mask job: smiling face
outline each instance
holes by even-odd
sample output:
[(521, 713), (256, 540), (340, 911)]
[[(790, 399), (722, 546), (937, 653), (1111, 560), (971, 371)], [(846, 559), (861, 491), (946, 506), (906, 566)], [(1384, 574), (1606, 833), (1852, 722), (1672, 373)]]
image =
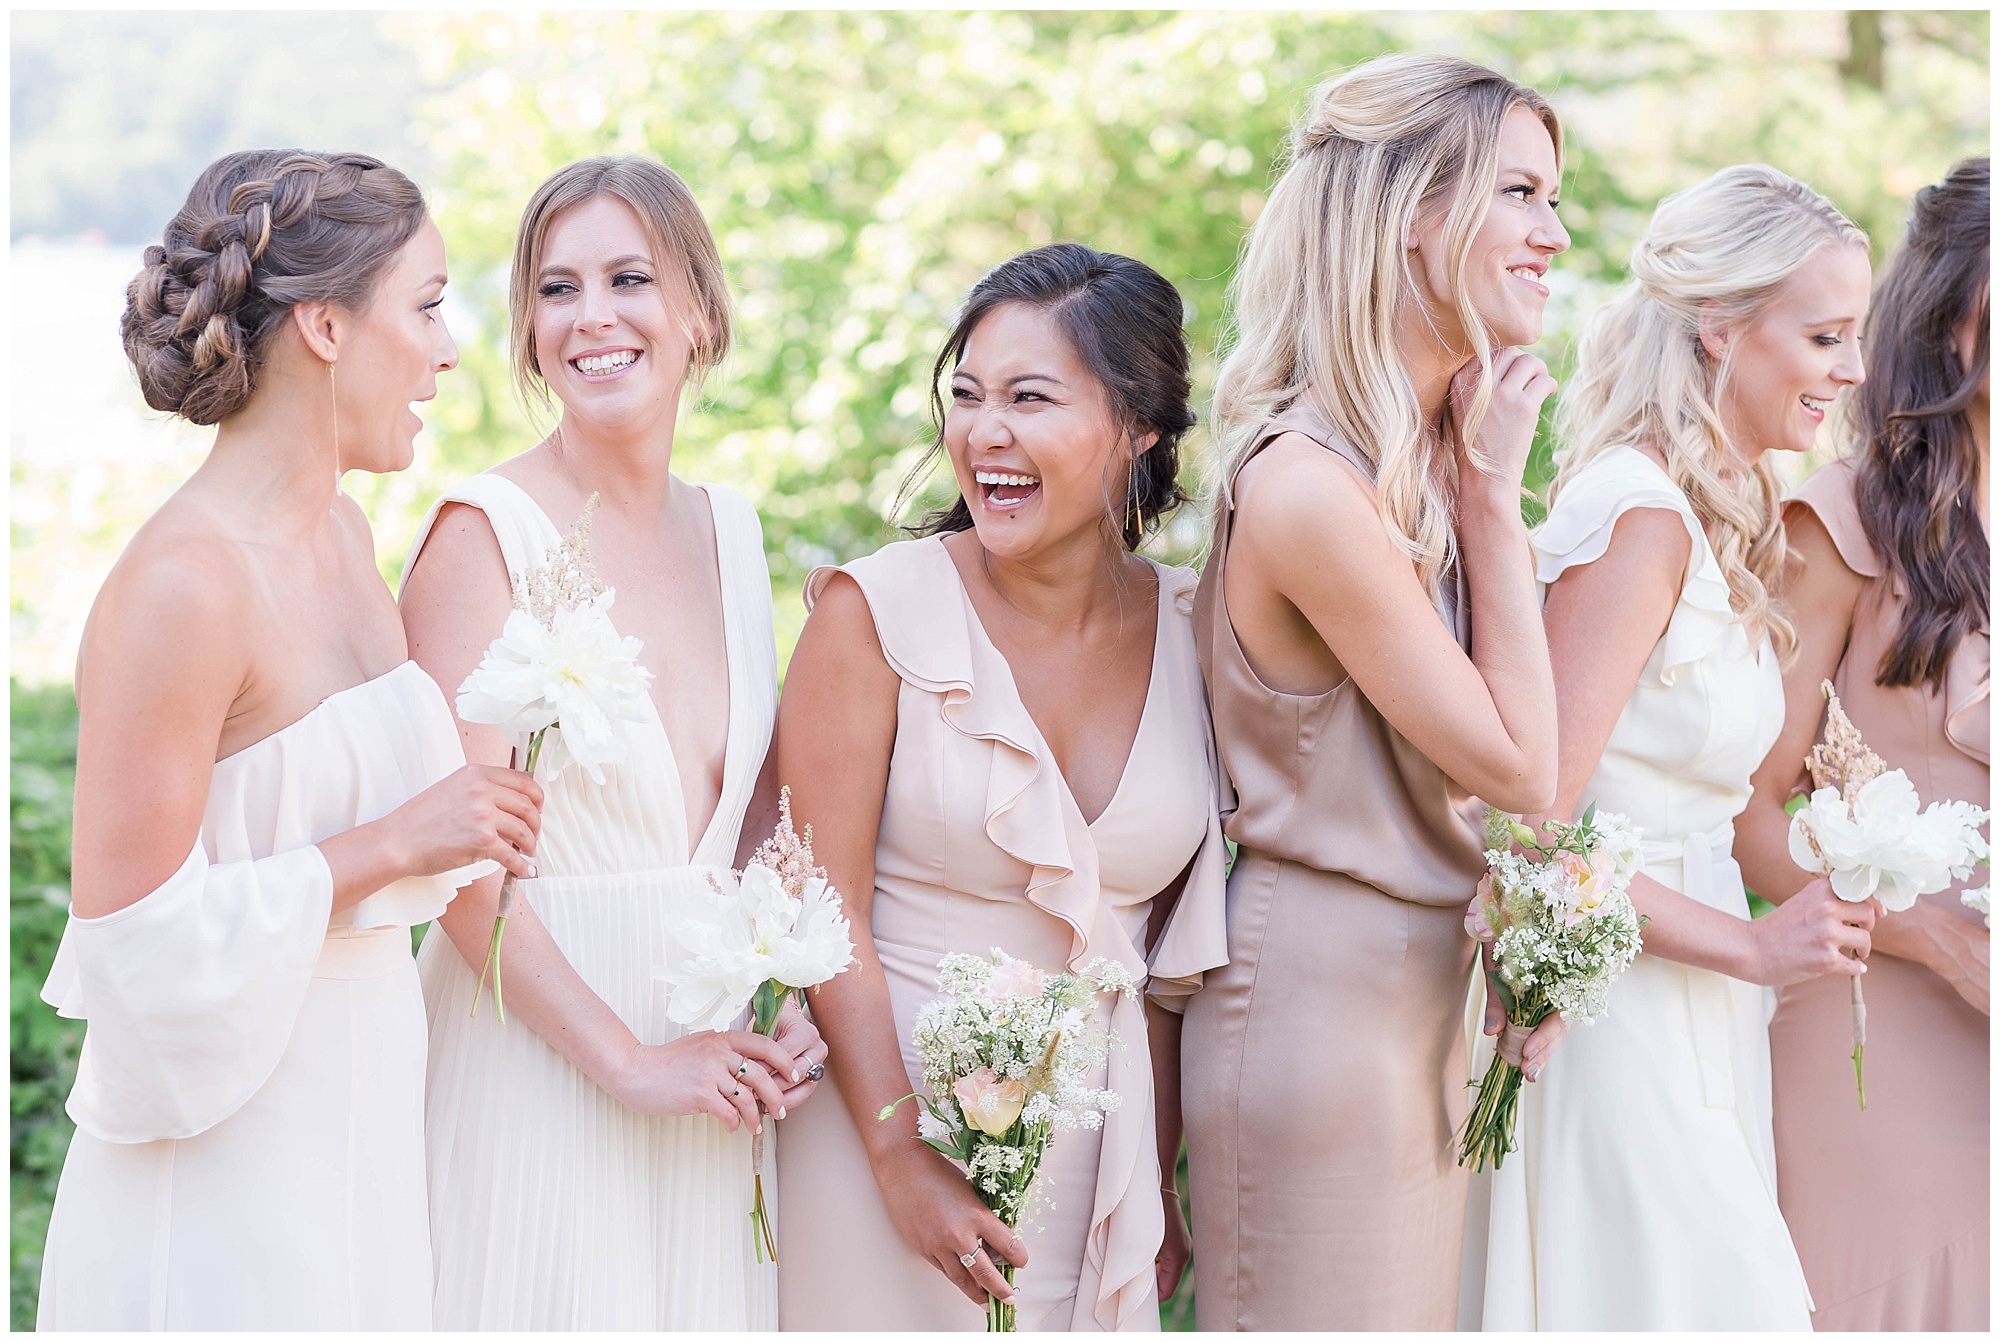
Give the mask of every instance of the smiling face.
[(428, 219), (401, 249), (379, 280), (364, 310), (351, 316), (350, 334), (342, 341), (335, 374), (334, 400), (339, 416), (340, 469), (385, 473), (407, 469), (414, 459), (414, 438), (424, 425), (411, 404), (435, 397), (438, 373), (456, 366), (459, 354), (438, 310), (447, 280), (445, 246), (438, 228)]
[(1123, 497), (1131, 454), (1148, 448), (1156, 435), (1144, 434), (1135, 444), (1120, 429), (1103, 388), (1046, 311), (1028, 304), (1008, 303), (995, 308), (974, 326), (952, 378), (944, 428), (945, 446), (983, 547), (995, 555), (1021, 560), (1086, 533), (1108, 532), (1107, 498), (1115, 509)]
[(1732, 328), (1703, 330), (1702, 339), (1709, 352), (1726, 363), (1717, 409), (1731, 438), (1748, 464), (1764, 451), (1808, 451), (1833, 399), (1842, 388), (1861, 384), (1865, 375), (1856, 337), (1871, 300), (1869, 254), (1864, 245), (1837, 243), (1820, 248), (1788, 278), (1761, 312)]
[(673, 271), (660, 266), (655, 245), (634, 208), (616, 196), (598, 195), (559, 213), (546, 229), (534, 283), (533, 334), (536, 361), (544, 378), (569, 415), (604, 428), (629, 428), (676, 414), (700, 327)]
[[(1485, 322), (1494, 347), (1525, 346), (1539, 341), (1549, 292), (1544, 280), (1552, 258), (1569, 248), (1570, 238), (1556, 214), (1559, 177), (1554, 145), (1547, 127), (1528, 107), (1516, 104), (1504, 117), (1497, 146), (1498, 172), (1484, 217), (1473, 237), (1462, 274), (1471, 309)], [(1457, 317), (1450, 280), (1448, 240), (1444, 237), (1447, 210), (1442, 205), (1421, 214), (1414, 234), (1415, 250), (1412, 267), (1419, 294), (1440, 337), (1455, 353), (1470, 354), (1473, 344)]]

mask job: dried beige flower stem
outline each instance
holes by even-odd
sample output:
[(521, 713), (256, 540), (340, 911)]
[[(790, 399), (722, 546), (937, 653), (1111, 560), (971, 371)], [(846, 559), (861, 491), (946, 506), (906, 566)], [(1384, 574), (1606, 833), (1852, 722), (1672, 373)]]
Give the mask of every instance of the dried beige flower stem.
[[(1822, 680), (1821, 691), (1828, 701), (1827, 718), (1822, 741), (1814, 746), (1804, 763), (1816, 789), (1832, 788), (1838, 790), (1851, 815), (1853, 806), (1862, 786), (1888, 771), (1886, 762), (1867, 745), (1844, 711), (1830, 680)], [(1860, 1108), (1866, 1108), (1863, 1062), (1866, 1032), (1866, 1005), (1859, 975), (1850, 978), (1850, 1002), (1852, 1022), (1853, 1057)], [(1830, 867), (1808, 829), (1807, 841), (1830, 874)]]

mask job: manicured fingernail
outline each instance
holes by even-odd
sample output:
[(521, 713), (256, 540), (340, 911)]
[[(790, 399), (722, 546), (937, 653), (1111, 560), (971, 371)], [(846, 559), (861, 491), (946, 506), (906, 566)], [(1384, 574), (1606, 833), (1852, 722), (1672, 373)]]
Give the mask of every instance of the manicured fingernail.
[(528, 878), (533, 879), (538, 876), (538, 867), (532, 862), (528, 864)]
[(795, 1084), (801, 1080), (801, 1072), (795, 1067), (791, 1073), (791, 1079)]
[(782, 1120), (787, 1116), (787, 1107), (781, 1106), (777, 1113), (777, 1117)]

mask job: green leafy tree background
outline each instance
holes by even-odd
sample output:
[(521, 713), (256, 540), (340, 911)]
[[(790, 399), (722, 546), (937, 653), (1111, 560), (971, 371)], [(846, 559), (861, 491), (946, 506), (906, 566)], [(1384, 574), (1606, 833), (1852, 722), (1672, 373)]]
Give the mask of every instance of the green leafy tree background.
[[(1494, 66), (1547, 92), (1567, 125), (1564, 215), (1575, 244), (1557, 263), (1547, 351), (1559, 374), (1572, 336), (1612, 283), (1657, 198), (1733, 161), (1764, 160), (1815, 183), (1871, 232), (1879, 259), (1894, 245), (1912, 192), (1988, 142), (1988, 31), (1985, 13), (1856, 13), (688, 13), (524, 15), (16, 16), (14, 24), (14, 237), (101, 228), (120, 241), (145, 241), (216, 152), (262, 142), (369, 148), (421, 176), (449, 243), (461, 371), (443, 381), (415, 471), (347, 482), (375, 519), (384, 571), (393, 579), (421, 511), (445, 484), (533, 444), (551, 423), (514, 393), (506, 366), (506, 269), (520, 206), (549, 171), (588, 153), (651, 153), (685, 176), (717, 234), (737, 305), (738, 349), (681, 428), (676, 469), (743, 489), (763, 515), (785, 655), (803, 619), (798, 587), (811, 566), (864, 554), (890, 538), (898, 488), (927, 442), (930, 361), (963, 293), (988, 267), (1030, 245), (1071, 238), (1147, 260), (1182, 290), (1204, 404), (1223, 327), (1225, 289), (1244, 230), (1259, 214), (1285, 130), (1309, 89), (1327, 74), (1389, 50), (1450, 51)], [(16, 687), (12, 707), (12, 1324), (30, 1327), (46, 1214), (69, 1128), (61, 1113), (80, 1032), (37, 1000), (66, 902), (75, 705), (65, 686)], [(61, 486), (16, 460), (14, 551), (17, 592), (55, 533), (22, 523), (23, 500)], [(1199, 510), (1190, 510), (1153, 544), (1163, 558), (1186, 561), (1201, 550)], [(1211, 462), (1198, 429), (1186, 474), (1199, 492)], [(1169, 1326), (1190, 1326), (1187, 1288), (1163, 1313)], [(152, 498), (105, 538), (115, 553)]]

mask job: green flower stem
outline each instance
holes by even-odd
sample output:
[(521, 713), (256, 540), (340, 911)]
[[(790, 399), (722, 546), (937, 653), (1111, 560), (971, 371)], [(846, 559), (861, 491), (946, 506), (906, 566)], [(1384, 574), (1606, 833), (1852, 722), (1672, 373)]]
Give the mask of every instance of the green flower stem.
[[(477, 1007), (489, 975), (492, 979), (497, 1019), (505, 1023), (501, 976), (500, 957), (506, 919), (510, 911), (517, 878), (510, 872), (504, 875), (486, 959), (482, 968), (470, 1014), (476, 1016)], [(525, 772), (532, 776), (538, 764), (545, 739), (550, 728), (545, 727), (531, 734), (526, 754)], [(517, 748), (509, 764), (515, 766), (519, 753)]]
[[(986, 1332), (1017, 1332), (1016, 1306), (989, 1295)], [(1014, 1284), (1016, 1268), (1013, 1264), (1003, 1259), (996, 1263), (997, 1268), (1010, 1287)]]

